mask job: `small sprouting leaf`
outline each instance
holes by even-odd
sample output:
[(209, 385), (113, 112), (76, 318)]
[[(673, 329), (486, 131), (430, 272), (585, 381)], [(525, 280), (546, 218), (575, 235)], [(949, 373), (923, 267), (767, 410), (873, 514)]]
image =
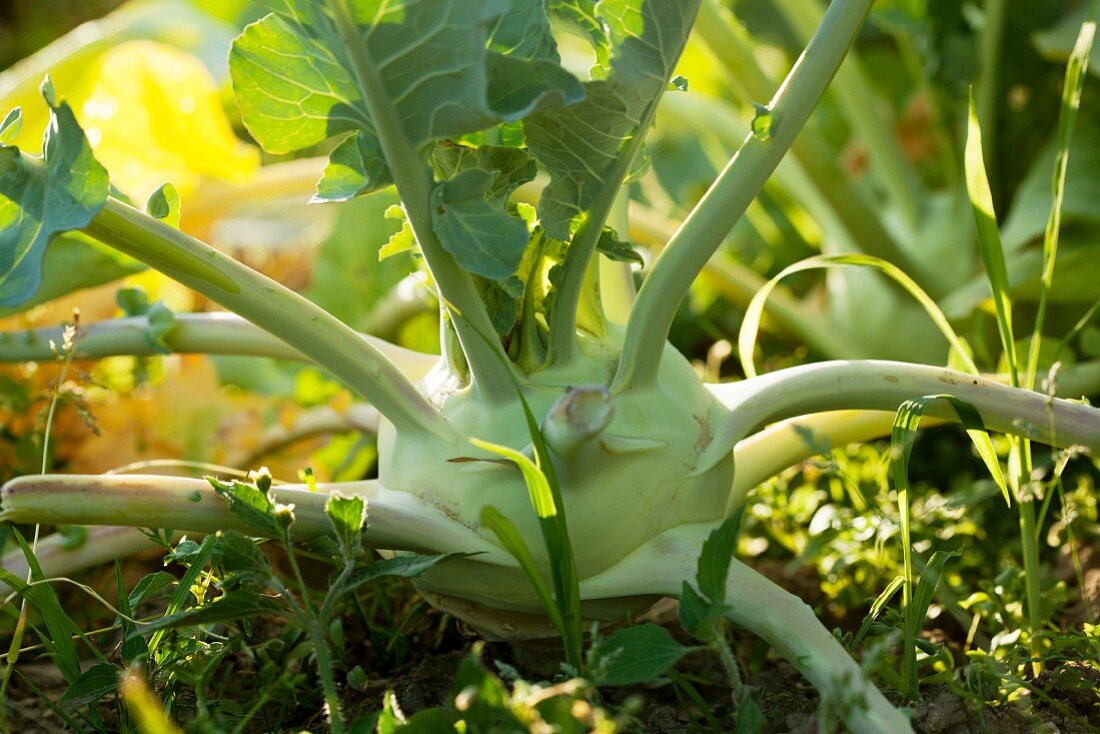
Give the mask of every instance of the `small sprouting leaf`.
[(178, 230), (181, 216), (181, 203), (179, 194), (174, 185), (166, 182), (156, 189), (148, 198), (145, 209), (149, 215), (163, 221)]
[(431, 208), (433, 225), (442, 245), (456, 260), (466, 270), (490, 279), (500, 280), (512, 275), (520, 264), (529, 239), (526, 222), (491, 204), (486, 197), (495, 178), (491, 172), (475, 168), (462, 171), (452, 179), (436, 185), (431, 194)]
[(593, 674), (598, 685), (625, 686), (651, 681), (663, 675), (691, 649), (675, 641), (665, 628), (651, 623), (645, 623), (624, 628), (597, 643), (597, 649), (593, 655), (595, 662)]
[(709, 637), (707, 629), (708, 623), (719, 616), (723, 610), (723, 605), (712, 604), (705, 599), (685, 580), (682, 586), (679, 608), (679, 618), (682, 628), (687, 632), (698, 639), (706, 641)]
[(99, 663), (84, 670), (57, 702), (63, 711), (70, 712), (88, 705), (117, 690), (120, 683), (120, 669), (113, 665), (105, 663)]
[(30, 299), (38, 289), (42, 280), (41, 266), (48, 242), (54, 234), (80, 229), (88, 225), (106, 202), (109, 188), (107, 172), (94, 157), (90, 146), (69, 105), (64, 102), (55, 104), (52, 86), (46, 81), (42, 91), (51, 109), (51, 120), (43, 139), (43, 158), (28, 156), (15, 147), (0, 144), (0, 306), (12, 306)]
[(711, 602), (720, 604), (726, 601), (726, 581), (731, 561), (740, 533), (740, 525), (746, 506), (742, 504), (720, 526), (711, 532), (703, 545), (699, 560), (696, 579), (700, 593)]
[(771, 139), (772, 135), (772, 120), (771, 111), (767, 106), (757, 103), (753, 103), (755, 113), (751, 125), (752, 134), (758, 140), (765, 142)]
[(854, 651), (863, 639), (884, 607), (903, 585), (905, 580), (905, 576), (899, 575), (894, 578), (879, 595), (872, 604), (857, 633), (848, 647), (850, 651)]
[(5, 116), (2, 122), (0, 122), (0, 144), (7, 145), (11, 143), (19, 133), (22, 127), (22, 112), (21, 108), (17, 107), (10, 110)]
[(401, 228), (390, 237), (386, 244), (381, 247), (378, 254), (379, 262), (406, 251), (413, 250), (418, 246), (404, 210), (399, 204), (394, 204), (385, 209), (384, 218), (401, 221)]
[(597, 250), (611, 260), (621, 262), (632, 262), (641, 265), (645, 261), (631, 243), (619, 239), (617, 234), (611, 227), (604, 227), (597, 243)]
[(668, 89), (671, 91), (679, 91), (684, 92), (688, 91), (688, 79), (681, 75), (676, 75), (670, 80)]
[(752, 697), (752, 691), (746, 685), (737, 706), (737, 724), (734, 734), (762, 734), (766, 729), (766, 720), (760, 708)]
[(247, 525), (273, 537), (279, 536), (279, 527), (276, 522), (275, 515), (276, 502), (270, 492), (261, 490), (254, 484), (235, 480), (224, 482), (209, 476), (205, 477), (218, 494), (226, 498), (230, 504), (230, 509), (237, 518)]
[(116, 292), (116, 302), (127, 316), (142, 316), (146, 318), (145, 338), (148, 343), (159, 352), (167, 354), (172, 351), (170, 346), (165, 339), (176, 326), (175, 314), (160, 300), (150, 302), (148, 296), (142, 288), (123, 288)]
[(359, 496), (347, 497), (335, 492), (327, 501), (325, 507), (325, 512), (333, 526), (336, 538), (343, 556), (348, 559), (357, 558), (362, 552), (362, 534), (366, 526), (367, 516), (367, 504), (363, 497)]

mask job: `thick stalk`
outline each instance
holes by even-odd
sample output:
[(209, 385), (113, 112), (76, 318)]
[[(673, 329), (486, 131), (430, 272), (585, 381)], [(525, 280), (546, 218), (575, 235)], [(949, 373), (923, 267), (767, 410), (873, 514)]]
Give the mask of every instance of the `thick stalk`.
[[(837, 157), (811, 121), (791, 144), (791, 154), (813, 184), (815, 190), (847, 232), (852, 243), (862, 252), (878, 256), (895, 263), (910, 272), (916, 272), (915, 264), (885, 226), (877, 208), (870, 205), (867, 199), (836, 162)], [(739, 95), (747, 102), (767, 99), (775, 85), (757, 61), (751, 40), (733, 15), (719, 6), (717, 0), (704, 0), (695, 31), (731, 80)]]
[[(830, 359), (855, 359), (867, 356), (859, 346), (849, 342), (832, 328), (821, 312), (805, 304), (780, 285), (774, 289), (765, 305), (766, 329), (786, 332), (818, 354)], [(700, 276), (736, 305), (745, 308), (769, 281), (757, 272), (729, 255), (719, 255), (708, 260)], [(640, 241), (659, 249), (671, 238), (675, 231), (675, 224), (666, 217), (650, 208), (634, 203), (631, 231)]]
[[(251, 356), (313, 362), (313, 358), (234, 313), (211, 312), (207, 313), (180, 313), (174, 315), (175, 324), (161, 339), (171, 353)], [(117, 355), (153, 356), (165, 353), (163, 348), (150, 339), (148, 318), (141, 316), (116, 319), (80, 326), (73, 350), (73, 359), (95, 359)], [(0, 332), (0, 361), (44, 361), (57, 358), (49, 343), (61, 344), (64, 328), (59, 326), (15, 332)], [(419, 380), (438, 362), (438, 357), (406, 349), (369, 335), (358, 335), (396, 366), (408, 379)]]
[(450, 436), (450, 429), (439, 413), (393, 363), (352, 329), (305, 298), (213, 248), (117, 200), (111, 198), (85, 231), (100, 241), (143, 262), (195, 290), (274, 335), (323, 366), (348, 387), (372, 403), (400, 430)]
[(432, 174), (422, 156), (418, 155), (406, 135), (395, 106), (386, 91), (378, 69), (369, 54), (345, 0), (327, 0), (351, 59), (355, 75), (374, 125), (389, 169), (401, 199), (411, 228), (445, 305), (451, 311), (455, 328), (473, 378), (473, 386), (486, 400), (503, 403), (514, 400), (513, 382), (508, 359), (498, 339), (492, 337), (496, 333), (470, 276), (443, 247), (434, 231), (431, 218), (430, 201)]
[(619, 189), (643, 143), (646, 134), (653, 121), (659, 101), (663, 95), (663, 91), (650, 101), (641, 118), (639, 124), (605, 176), (570, 245), (562, 265), (564, 269), (554, 308), (549, 317), (549, 339), (548, 362), (565, 364), (571, 359), (576, 342), (577, 313), (590, 263), (596, 251), (596, 246), (611, 210), (619, 194)]
[[(871, 87), (866, 70), (857, 54), (852, 53), (837, 71), (835, 81), (831, 88), (840, 103), (839, 110), (847, 119), (855, 138), (867, 148), (869, 164), (889, 198), (898, 209), (908, 230), (912, 231), (917, 227), (921, 198), (920, 185), (904, 155), (891, 127), (892, 116), (889, 109), (885, 109), (881, 96)], [(775, 5), (802, 42), (808, 42), (822, 13), (821, 4), (818, 0), (780, 0)]]
[[(208, 533), (228, 529), (255, 535), (255, 528), (241, 523), (229, 509), (228, 503), (205, 480), (171, 477), (135, 475), (48, 475), (23, 477), (9, 481), (0, 490), (3, 509), (0, 520), (54, 524), (113, 525), (175, 529)], [(308, 540), (331, 532), (331, 524), (323, 508), (330, 492), (361, 496), (370, 504), (370, 530), (363, 538), (371, 547), (424, 552), (481, 552), (479, 558), (499, 563), (510, 556), (428, 503), (409, 494), (386, 489), (375, 480), (322, 485), (313, 493), (304, 485), (282, 485), (272, 488), (278, 503), (294, 504), (296, 520), (291, 530), (294, 540)]]
[(830, 6), (818, 30), (770, 104), (770, 135), (764, 140), (751, 134), (686, 220), (657, 260), (639, 292), (627, 329), (622, 356), (613, 384), (616, 391), (651, 386), (656, 379), (658, 367), (674, 314), (697, 275), (770, 176), (805, 123), (854, 40), (870, 8), (871, 0), (836, 0)]
[[(735, 559), (731, 563), (726, 583), (728, 611), (724, 614), (730, 621), (767, 641), (811, 682), (842, 716), (852, 731), (861, 734), (903, 733), (912, 731), (909, 721), (866, 678), (860, 667), (818, 619), (807, 604)], [(713, 524), (681, 526), (665, 532), (644, 545), (615, 566), (581, 583), (583, 598), (607, 598), (643, 594), (658, 594), (677, 597), (681, 594), (683, 581), (694, 577), (700, 549)]]
[[(794, 416), (833, 410), (873, 410), (894, 411), (906, 400), (927, 395), (950, 394), (977, 409), (987, 429), (1027, 437), (1059, 446), (1081, 445), (1095, 453), (1100, 450), (1100, 410), (1081, 404), (1003, 385), (992, 380), (947, 369), (914, 364), (871, 360), (851, 362), (831, 361), (786, 369), (741, 382), (707, 386), (732, 413), (724, 425), (714, 427), (715, 438), (696, 466), (702, 468), (725, 456), (731, 446), (761, 426)], [(959, 420), (949, 406), (936, 404), (928, 408), (928, 415), (952, 421)]]

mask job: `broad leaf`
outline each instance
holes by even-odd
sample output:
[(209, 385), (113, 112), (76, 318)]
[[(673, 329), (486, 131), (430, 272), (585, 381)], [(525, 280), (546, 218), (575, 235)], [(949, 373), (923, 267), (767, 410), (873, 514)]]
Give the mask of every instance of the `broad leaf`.
[(27, 156), (16, 147), (0, 145), (0, 306), (11, 306), (27, 300), (35, 294), (42, 280), (42, 263), (48, 241), (55, 234), (85, 227), (105, 204), (109, 188), (107, 172), (96, 160), (87, 141), (68, 104), (56, 102), (51, 84), (47, 81), (43, 86), (43, 95), (51, 109), (51, 120), (44, 137), (42, 158)]
[[(559, 9), (590, 31), (590, 36), (599, 40), (599, 26), (605, 26), (615, 51), (607, 78), (586, 82), (586, 100), (572, 106), (536, 112), (525, 119), (524, 128), (529, 147), (536, 158), (551, 173), (551, 182), (542, 195), (539, 208), (541, 224), (550, 236), (566, 241), (573, 218), (591, 205), (602, 186), (619, 186), (616, 172), (619, 154), (642, 124), (665, 89), (684, 46), (698, 7), (698, 2), (664, 2), (657, 0), (602, 0), (593, 11), (591, 2), (558, 2)], [(597, 41), (597, 51), (605, 46)]]
[(104, 662), (90, 667), (81, 674), (58, 700), (58, 704), (65, 712), (71, 712), (88, 705), (111, 693), (115, 692), (119, 687), (121, 671), (115, 666)]
[(664, 674), (691, 649), (676, 642), (665, 628), (651, 623), (645, 623), (624, 628), (598, 643), (598, 648), (593, 656), (597, 661), (594, 676), (599, 685), (626, 686), (650, 681)]
[(452, 179), (438, 184), (431, 194), (431, 212), (434, 229), (444, 247), (462, 267), (469, 271), (490, 279), (501, 280), (513, 274), (521, 261), (528, 241), (527, 225), (521, 218), (509, 214), (501, 207), (492, 205), (487, 198), (496, 178), (493, 173), (478, 168), (461, 171)]
[[(511, 5), (507, 0), (485, 0), (473, 4), (456, 0), (408, 0), (383, 4), (375, 0), (349, 1), (363, 47), (349, 50), (323, 3), (300, 0), (265, 0), (272, 14), (249, 26), (234, 44), (230, 62), (231, 74), (245, 124), (256, 139), (272, 153), (289, 153), (344, 134), (318, 187), (316, 201), (343, 200), (392, 182), (354, 61), (361, 52), (377, 70), (389, 102), (395, 107), (407, 141), (417, 148), (433, 140), (462, 136), (520, 116), (537, 107), (576, 100), (582, 92), (577, 81), (557, 66), (545, 39), (521, 50), (526, 58), (505, 59), (487, 48), (492, 36), (498, 49), (511, 48), (530, 22), (537, 27), (542, 21), (516, 14), (545, 15), (545, 9), (527, 2), (505, 17)], [(535, 80), (521, 87), (513, 83), (519, 78)]]

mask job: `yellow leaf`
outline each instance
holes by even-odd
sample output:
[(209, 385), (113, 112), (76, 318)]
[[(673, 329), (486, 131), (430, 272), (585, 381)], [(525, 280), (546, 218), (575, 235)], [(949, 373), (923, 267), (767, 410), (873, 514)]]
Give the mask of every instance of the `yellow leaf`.
[(144, 201), (161, 183), (172, 182), (185, 200), (203, 176), (232, 181), (245, 180), (258, 165), (258, 151), (235, 137), (221, 105), (216, 83), (198, 58), (166, 45), (148, 41), (130, 41), (108, 51), (95, 62), (85, 96), (74, 108), (100, 162), (109, 170), (112, 182), (136, 201)]

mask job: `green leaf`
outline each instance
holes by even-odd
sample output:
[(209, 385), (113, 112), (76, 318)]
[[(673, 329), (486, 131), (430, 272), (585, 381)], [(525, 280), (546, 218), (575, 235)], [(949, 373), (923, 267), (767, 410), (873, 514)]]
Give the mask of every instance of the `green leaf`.
[(991, 288), (1003, 350), (1007, 360), (1013, 384), (1018, 384), (1018, 364), (1015, 341), (1013, 334), (1011, 296), (1004, 253), (985, 168), (981, 135), (975, 103), (971, 91), (968, 115), (968, 130), (965, 148), (965, 168), (967, 192), (971, 203), (978, 237), (979, 247)]
[(243, 592), (236, 592), (226, 594), (210, 603), (163, 617), (140, 628), (140, 632), (145, 633), (152, 631), (160, 632), (171, 629), (218, 623), (234, 623), (250, 617), (261, 615), (270, 615), (285, 616), (288, 611), (285, 603), (280, 598)]
[(714, 603), (721, 604), (726, 601), (726, 582), (731, 561), (740, 533), (740, 527), (746, 504), (742, 503), (737, 510), (718, 527), (710, 533), (701, 550), (696, 577), (699, 590), (704, 597)]
[(534, 590), (548, 616), (561, 637), (565, 640), (567, 632), (563, 616), (546, 581), (522, 535), (513, 522), (500, 513), (494, 506), (484, 506), (480, 515), (481, 524), (492, 531), (506, 551), (517, 561), (531, 583)]
[(755, 343), (767, 298), (781, 280), (792, 274), (818, 268), (843, 267), (860, 267), (878, 270), (899, 284), (921, 305), (951, 346), (961, 363), (960, 368), (974, 374), (981, 374), (970, 356), (970, 350), (960, 338), (936, 302), (914, 280), (898, 267), (878, 257), (861, 254), (845, 255), (824, 255), (810, 257), (786, 267), (758, 290), (746, 310), (738, 338), (738, 350), (743, 370), (749, 378), (757, 375), (753, 358)]
[(452, 179), (462, 172), (473, 169), (479, 169), (492, 173), (492, 180), (486, 187), (484, 197), (489, 203), (497, 207), (504, 208), (512, 194), (517, 187), (534, 179), (537, 173), (537, 166), (528, 153), (522, 149), (488, 145), (474, 147), (450, 141), (444, 141), (433, 147), (430, 162), (434, 171), (439, 178), (445, 180)]
[[(169, 617), (181, 611), (191, 596), (191, 589), (203, 571), (219, 540), (217, 534), (212, 534), (205, 537), (195, 549), (179, 554), (182, 558), (186, 554), (188, 567), (173, 593), (165, 610), (165, 616)], [(150, 654), (155, 654), (165, 634), (165, 630), (155, 630), (148, 643)], [(179, 551), (186, 541), (181, 541), (176, 550)]]
[(362, 534), (366, 526), (367, 518), (367, 504), (363, 497), (359, 496), (346, 497), (338, 493), (333, 493), (325, 504), (325, 511), (333, 527), (343, 558), (351, 560), (362, 554)]
[(679, 601), (679, 619), (683, 629), (697, 639), (708, 641), (710, 637), (708, 627), (709, 623), (723, 613), (726, 605), (710, 603), (705, 599), (685, 580), (682, 585), (682, 589)]
[(527, 61), (490, 52), (487, 61), (489, 80), (487, 95), (489, 105), (503, 121), (519, 121), (536, 110), (558, 108), (577, 103), (585, 98), (585, 89), (581, 82), (555, 62), (541, 60)]
[(409, 142), (416, 148), (434, 140), (475, 132), (549, 104), (567, 103), (583, 93), (575, 79), (561, 70), (545, 37), (523, 45), (524, 58), (505, 59), (487, 48), (492, 36), (500, 49), (516, 46), (520, 34), (539, 25), (546, 10), (526, 3), (511, 9), (508, 0), (484, 0), (475, 4), (456, 0), (404, 0), (380, 5), (376, 0), (349, 1), (363, 49), (348, 49), (323, 3), (301, 0), (269, 1), (262, 3), (274, 13), (249, 26), (234, 43), (230, 58), (231, 76), (246, 127), (260, 144), (273, 153), (291, 153), (340, 135), (352, 134), (337, 146), (314, 200), (341, 200), (392, 182), (353, 61), (361, 50), (377, 69), (387, 96), (392, 101)]
[(42, 282), (42, 263), (48, 242), (54, 234), (85, 228), (106, 202), (109, 188), (107, 172), (94, 158), (89, 144), (68, 103), (56, 104), (48, 81), (43, 84), (42, 93), (51, 109), (51, 118), (43, 139), (43, 158), (24, 155), (18, 148), (0, 144), (0, 306), (12, 306), (31, 299)]
[(45, 635), (36, 629), (37, 634), (52, 654), (53, 661), (65, 680), (71, 684), (80, 676), (80, 664), (73, 637), (82, 635), (80, 629), (64, 610), (53, 588), (47, 583), (41, 583), (45, 578), (40, 565), (30, 546), (18, 531), (12, 532), (28, 564), (32, 585), (4, 569), (0, 568), (0, 580), (16, 591), (41, 615), (49, 635)]
[(0, 318), (23, 312), (33, 307), (78, 290), (106, 284), (146, 269), (145, 265), (78, 231), (73, 231), (54, 235), (46, 246), (42, 266), (42, 280), (36, 292), (30, 297), (11, 307), (0, 307)]
[(145, 209), (149, 215), (165, 222), (174, 228), (179, 229), (181, 214), (181, 203), (179, 195), (174, 185), (166, 182), (156, 189), (148, 198)]
[(691, 649), (676, 642), (665, 628), (651, 623), (645, 623), (624, 628), (598, 643), (598, 649), (594, 657), (598, 660), (595, 674), (597, 685), (625, 686), (651, 681), (664, 674)]
[(642, 265), (644, 261), (641, 255), (630, 242), (619, 239), (617, 233), (611, 227), (604, 227), (597, 243), (597, 250), (611, 260), (621, 262), (630, 262)]
[(605, 47), (599, 26), (605, 27), (614, 52), (607, 77), (585, 83), (586, 99), (571, 106), (539, 111), (524, 119), (524, 130), (531, 153), (549, 172), (552, 177), (539, 202), (540, 222), (550, 236), (567, 241), (573, 217), (590, 207), (602, 186), (619, 186), (613, 174), (622, 150), (666, 88), (689, 33), (699, 2), (660, 2), (652, 0), (604, 0), (595, 5), (585, 2), (557, 2), (556, 11), (565, 13), (590, 33), (598, 53)]
[(513, 0), (509, 12), (500, 17), (493, 29), (488, 44), (491, 50), (522, 60), (549, 60), (555, 62), (560, 60), (546, 7), (546, 0)]
[(919, 422), (929, 405), (938, 400), (946, 401), (955, 411), (977, 451), (1000, 490), (1007, 504), (1011, 504), (1009, 490), (1001, 468), (996, 450), (977, 410), (971, 405), (951, 395), (941, 394), (922, 397), (905, 402), (899, 408), (894, 421), (892, 441), (901, 451), (895, 458), (894, 473), (896, 485), (899, 491), (908, 490), (908, 463)]
[(229, 501), (231, 512), (245, 524), (270, 537), (279, 537), (279, 529), (274, 516), (275, 504), (274, 498), (270, 491), (263, 491), (254, 484), (237, 480), (223, 482), (213, 477), (205, 477), (217, 493)]
[(371, 582), (383, 577), (416, 578), (440, 563), (449, 559), (465, 557), (465, 554), (443, 554), (439, 555), (400, 555), (356, 567), (349, 574), (338, 576), (330, 588), (326, 601), (326, 607), (339, 598)]
[(529, 238), (526, 223), (520, 218), (509, 214), (501, 208), (492, 205), (488, 199), (490, 189), (496, 178), (493, 173), (479, 168), (470, 168), (459, 173), (453, 178), (436, 185), (431, 194), (431, 210), (434, 229), (442, 245), (465, 270), (490, 279), (501, 280), (513, 274), (520, 264)]
[(273, 576), (273, 571), (267, 558), (254, 541), (235, 531), (224, 531), (220, 533), (221, 555), (221, 565), (224, 570), (224, 577), (220, 587), (227, 593), (244, 589), (251, 592), (258, 592), (266, 586)]
[(151, 303), (143, 288), (122, 288), (116, 294), (116, 302), (127, 316), (146, 316), (147, 324), (144, 336), (149, 345), (161, 353), (167, 354), (172, 351), (170, 346), (165, 339), (177, 325), (174, 313), (160, 300)]
[(0, 144), (9, 145), (19, 133), (22, 127), (22, 113), (21, 108), (15, 107), (8, 112), (0, 124)]
[(94, 702), (107, 695), (117, 691), (120, 681), (121, 670), (112, 664), (100, 663), (90, 667), (81, 674), (58, 700), (58, 705), (65, 711), (70, 713)]
[(892, 580), (873, 602), (856, 635), (849, 646), (849, 651), (854, 651), (863, 639), (884, 607), (903, 585), (905, 580), (904, 576), (898, 575)]

